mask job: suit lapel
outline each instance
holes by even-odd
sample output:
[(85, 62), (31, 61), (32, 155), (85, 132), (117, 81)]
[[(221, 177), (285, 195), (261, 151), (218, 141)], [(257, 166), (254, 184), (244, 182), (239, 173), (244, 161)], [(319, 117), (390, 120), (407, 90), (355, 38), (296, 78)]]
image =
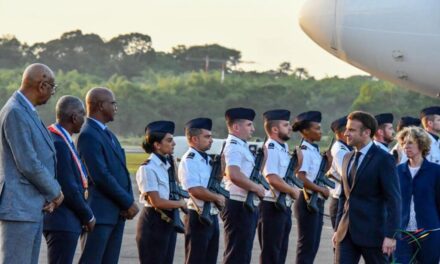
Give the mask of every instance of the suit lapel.
[(353, 179), (353, 184), (351, 189), (353, 189), (356, 184), (357, 183), (359, 178), (362, 174), (366, 166), (367, 166), (371, 159), (373, 157), (376, 150), (377, 146), (373, 143), (370, 148), (356, 172), (355, 179)]
[(345, 196), (348, 198), (351, 190), (350, 186), (348, 182), (348, 167), (349, 165), (351, 160), (352, 160), (355, 153), (356, 152), (352, 151), (345, 155), (342, 166), (342, 177), (344, 189)]
[(123, 160), (122, 153), (122, 148), (121, 150), (119, 146), (119, 150), (115, 147), (119, 145), (117, 140), (110, 131), (109, 131), (112, 136), (114, 143), (112, 141), (109, 137), (97, 123), (96, 125), (96, 122), (88, 118), (87, 120), (88, 124), (97, 130), (98, 132), (107, 144), (107, 145), (111, 145), (110, 146), (115, 153), (118, 158), (124, 165), (125, 167), (125, 161)]
[(19, 94), (15, 93), (14, 95), (16, 99), (30, 116), (32, 120), (35, 124), (42, 134), (45, 140), (49, 146), (52, 151), (55, 152), (55, 149), (51, 138), (48, 131), (44, 125), (36, 112), (29, 108), (28, 104), (24, 100)]

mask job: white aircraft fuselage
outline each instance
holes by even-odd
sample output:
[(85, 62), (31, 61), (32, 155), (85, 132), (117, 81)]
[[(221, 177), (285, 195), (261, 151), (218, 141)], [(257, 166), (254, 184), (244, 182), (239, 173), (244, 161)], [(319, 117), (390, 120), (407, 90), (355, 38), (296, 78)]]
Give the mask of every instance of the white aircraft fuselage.
[(340, 59), (371, 74), (376, 77), (433, 97), (440, 97), (440, 1), (429, 0), (307, 0), (300, 13), (300, 26), (309, 37), (321, 47)]

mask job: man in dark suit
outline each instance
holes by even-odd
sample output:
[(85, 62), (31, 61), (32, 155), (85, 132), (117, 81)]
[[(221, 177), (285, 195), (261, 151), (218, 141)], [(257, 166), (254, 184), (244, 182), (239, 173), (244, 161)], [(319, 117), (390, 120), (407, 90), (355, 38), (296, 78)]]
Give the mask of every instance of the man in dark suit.
[(90, 204), (96, 219), (96, 225), (93, 232), (82, 236), (84, 247), (79, 263), (118, 263), (124, 228), (126, 219), (131, 219), (138, 213), (139, 209), (134, 201), (132, 188), (129, 173), (126, 167), (125, 153), (115, 135), (107, 128), (106, 123), (113, 121), (117, 107), (113, 92), (106, 88), (97, 87), (90, 90), (86, 96), (87, 111), (88, 117), (79, 135), (78, 142), (79, 153), (87, 168), (89, 174), (89, 178), (92, 183), (90, 187)]
[(85, 112), (84, 106), (79, 98), (72, 96), (63, 96), (57, 101), (56, 110), (57, 123), (50, 126), (49, 127), (56, 150), (57, 162), (57, 168), (58, 181), (65, 196), (64, 203), (51, 214), (46, 214), (44, 218), (44, 223), (43, 232), (46, 239), (48, 250), (48, 263), (72, 263), (77, 243), (83, 227), (85, 231), (92, 232), (96, 221), (91, 209), (87, 203), (88, 191), (87, 173), (80, 159), (73, 142), (71, 135), (79, 132), (84, 122)]
[(343, 190), (340, 197), (336, 231), (333, 237), (333, 241), (336, 247), (335, 263), (358, 263), (361, 255), (367, 263), (387, 263), (387, 255), (390, 256), (395, 249), (396, 245), (395, 235), (400, 226), (401, 216), (401, 200), (399, 182), (393, 157), (372, 142), (372, 138), (377, 128), (377, 122), (373, 116), (368, 113), (357, 111), (349, 114), (345, 134), (348, 144), (356, 150), (348, 153), (344, 157), (341, 174)]
[(49, 133), (39, 117), (36, 106), (45, 104), (56, 91), (56, 87), (54, 74), (50, 68), (42, 64), (32, 64), (24, 71), (20, 89), (14, 93), (0, 111), (0, 231), (0, 263), (12, 264), (17, 263), (21, 264), (38, 263), (43, 224), (43, 210), (49, 213), (63, 202), (63, 195), (56, 179), (55, 168), (56, 159), (54, 146)]

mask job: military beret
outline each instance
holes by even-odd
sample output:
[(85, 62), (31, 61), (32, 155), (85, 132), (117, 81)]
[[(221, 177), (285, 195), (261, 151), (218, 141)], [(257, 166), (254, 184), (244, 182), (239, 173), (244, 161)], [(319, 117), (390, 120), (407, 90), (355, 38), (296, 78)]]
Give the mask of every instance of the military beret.
[(185, 128), (188, 129), (192, 128), (201, 129), (211, 130), (212, 128), (212, 120), (208, 118), (196, 118), (189, 121), (185, 124)]
[(322, 118), (321, 112), (317, 111), (310, 111), (299, 114), (295, 117), (293, 126), (292, 127), (293, 131), (298, 131), (302, 129), (304, 124), (307, 122), (316, 122), (320, 123)]
[(440, 115), (440, 106), (430, 106), (432, 107), (428, 107), (423, 109), (422, 110), (420, 114), (420, 118), (422, 118), (428, 115)]
[(333, 121), (331, 124), (331, 129), (334, 133), (335, 132), (340, 129), (346, 126), (347, 122), (347, 116), (343, 116), (345, 117), (342, 117)]
[(243, 119), (253, 121), (255, 117), (255, 112), (253, 109), (238, 107), (240, 108), (232, 108), (228, 109), (225, 113), (225, 116), (226, 120), (230, 120)]
[(147, 134), (157, 132), (167, 133), (174, 134), (175, 126), (174, 122), (170, 121), (166, 121), (160, 120), (162, 121), (155, 121), (150, 123), (146, 126), (145, 130)]
[(398, 122), (397, 126), (397, 130), (399, 131), (406, 127), (413, 126), (420, 126), (421, 122), (422, 121), (418, 118), (416, 118), (408, 116), (404, 116), (403, 118), (402, 116)]
[(392, 113), (383, 113), (376, 115), (375, 118), (379, 126), (383, 124), (389, 123), (393, 123), (393, 120), (394, 118)]
[(290, 121), (290, 110), (278, 109), (276, 110), (270, 110), (263, 113), (263, 117), (265, 121), (280, 120)]

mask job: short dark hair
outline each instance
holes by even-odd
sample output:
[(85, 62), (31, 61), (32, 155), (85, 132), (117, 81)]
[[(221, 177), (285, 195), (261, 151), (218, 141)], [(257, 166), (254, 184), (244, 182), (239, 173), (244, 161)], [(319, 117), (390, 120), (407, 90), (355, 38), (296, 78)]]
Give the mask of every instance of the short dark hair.
[(347, 118), (349, 120), (356, 120), (360, 122), (361, 122), (362, 126), (361, 130), (363, 131), (366, 129), (370, 129), (371, 133), (370, 132), (370, 136), (372, 139), (377, 130), (378, 126), (378, 124), (374, 116), (369, 113), (361, 111), (355, 111), (351, 113), (350, 113)]
[(154, 144), (156, 142), (160, 142), (163, 140), (167, 133), (159, 132), (152, 132), (146, 134), (144, 139), (142, 143), (142, 147), (146, 153), (150, 154), (154, 152), (155, 151)]
[(199, 136), (202, 132), (202, 129), (198, 128), (188, 128), (186, 129), (185, 130), (185, 134), (188, 141), (190, 141), (191, 137), (195, 136)]
[(312, 121), (306, 120), (308, 121), (304, 121), (296, 123), (293, 124), (292, 129), (294, 132), (298, 132), (296, 131), (302, 132), (304, 130), (309, 129), (312, 125), (313, 121)]

